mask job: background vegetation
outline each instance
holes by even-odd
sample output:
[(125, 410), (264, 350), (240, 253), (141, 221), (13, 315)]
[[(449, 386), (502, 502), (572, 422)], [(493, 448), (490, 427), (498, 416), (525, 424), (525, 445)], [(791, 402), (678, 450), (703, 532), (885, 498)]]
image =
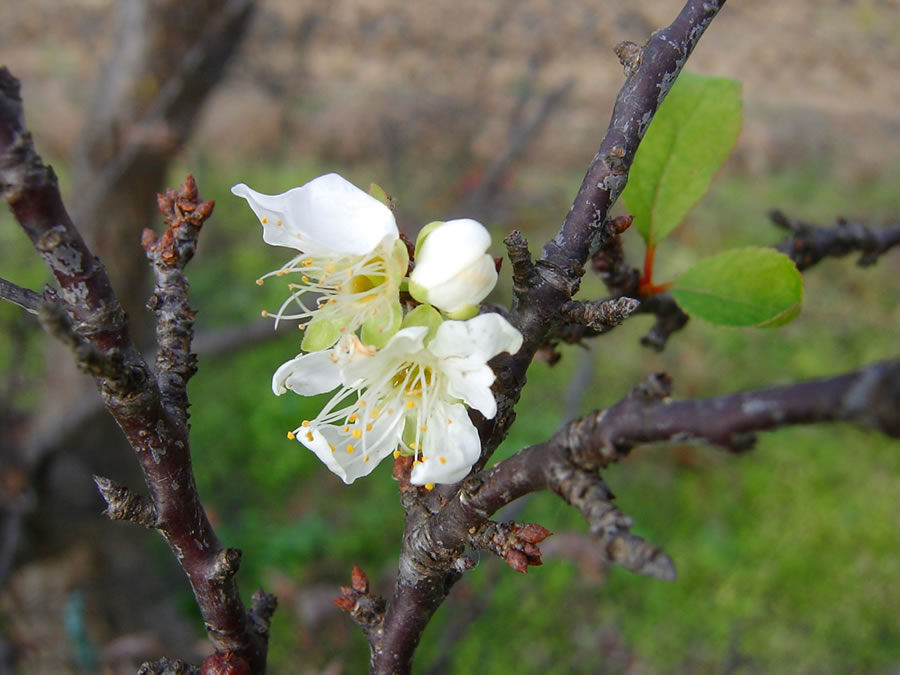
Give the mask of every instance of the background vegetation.
[[(425, 634), (417, 670), (459, 673), (678, 672), (891, 672), (900, 666), (900, 558), (898, 548), (900, 457), (896, 444), (854, 429), (838, 426), (784, 431), (764, 436), (755, 452), (737, 458), (699, 447), (663, 447), (638, 450), (606, 476), (623, 510), (635, 518), (635, 532), (666, 549), (681, 574), (672, 585), (606, 567), (593, 550), (577, 514), (547, 494), (532, 499), (516, 519), (539, 522), (557, 534), (546, 542), (545, 565), (521, 577), (487, 554), (464, 579)], [(330, 602), (356, 562), (385, 591), (392, 581), (402, 515), (388, 465), (349, 488), (283, 434), (316, 409), (317, 401), (270, 395), (270, 374), (298, 350), (299, 338), (290, 334), (222, 359), (206, 359), (191, 384), (194, 458), (201, 492), (224, 541), (245, 551), (240, 583), (247, 594), (261, 584), (282, 601), (273, 626), (271, 672), (361, 672), (367, 659), (365, 641)], [(497, 457), (546, 438), (561, 419), (616, 401), (650, 371), (667, 370), (674, 378), (676, 396), (705, 396), (841, 372), (896, 353), (900, 307), (896, 251), (872, 269), (858, 270), (850, 259), (826, 262), (807, 273), (804, 313), (791, 325), (773, 330), (723, 331), (693, 320), (660, 355), (638, 346), (651, 318), (638, 317), (584, 349), (568, 346), (559, 365), (534, 364), (515, 427)], [(375, 180), (397, 199), (402, 228), (411, 233), (465, 195), (467, 170), (489, 159), (493, 136), (481, 126), (465, 165), (434, 129), (428, 134), (408, 107), (413, 145), (393, 145), (380, 155), (361, 142), (351, 150), (320, 142), (308, 133), (326, 123), (311, 107), (334, 105), (321, 78), (312, 77), (318, 97), (286, 107), (292, 146), (255, 153), (241, 141), (218, 152), (211, 142), (218, 124), (208, 123), (169, 181), (177, 185), (187, 170), (194, 172), (204, 198), (217, 200), (217, 208), (189, 272), (200, 331), (247, 323), (278, 302), (253, 281), (285, 260), (285, 252), (264, 246), (252, 213), (228, 189), (236, 181), (273, 194), (335, 169), (362, 186)], [(695, 260), (729, 246), (776, 243), (781, 233), (764, 219), (769, 207), (823, 225), (844, 214), (874, 223), (896, 217), (900, 207), (896, 133), (879, 154), (865, 146), (847, 168), (832, 147), (820, 147), (803, 135), (795, 158), (778, 140), (790, 125), (765, 112), (769, 102), (750, 97), (747, 117), (754, 144), (744, 143), (685, 225), (660, 248), (656, 281), (663, 282)], [(511, 227), (521, 228), (536, 248), (558, 228), (609, 116), (605, 105), (572, 146), (542, 163), (539, 149), (553, 143), (554, 126), (507, 179), (504, 209), (487, 219), (497, 245)], [(0, 217), (0, 259), (6, 278), (37, 288), (44, 273), (5, 212)], [(41, 345), (33, 342), (22, 356), (0, 342), (0, 371), (22, 366), (25, 380), (40, 373)], [(472, 118), (506, 110), (508, 96), (478, 104)], [(0, 305), (3, 330), (25, 326), (17, 309)], [(721, 75), (759, 78), (758, 63), (747, 61)], [(587, 277), (582, 297), (603, 295), (600, 281)], [(609, 49), (583, 54), (585, 60), (614, 62)], [(634, 261), (643, 254), (637, 233), (627, 234)], [(841, 121), (818, 132), (826, 141), (839, 135)], [(150, 555), (168, 556), (160, 541), (151, 540)], [(858, 27), (877, 26), (858, 8)], [(242, 65), (230, 86), (247, 85)], [(733, 10), (750, 22), (753, 7)], [(857, 3), (882, 17), (877, 3)], [(56, 164), (65, 178), (64, 147)], [(578, 93), (571, 106), (586, 115)], [(767, 121), (774, 134), (758, 138)]]

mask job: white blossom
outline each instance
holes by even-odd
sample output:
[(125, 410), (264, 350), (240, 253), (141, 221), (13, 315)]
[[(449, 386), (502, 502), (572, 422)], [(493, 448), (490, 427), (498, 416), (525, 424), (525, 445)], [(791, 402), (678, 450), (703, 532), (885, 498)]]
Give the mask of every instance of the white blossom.
[(437, 222), (426, 226), (420, 234), (416, 245), (416, 265), (410, 277), (409, 289), (414, 298), (445, 311), (456, 319), (477, 314), (477, 306), (490, 292), (496, 284), (498, 276), (494, 261), (487, 252), (491, 242), (490, 234), (482, 224), (472, 219), (458, 219), (443, 223)]
[(362, 328), (362, 338), (366, 343), (381, 346), (399, 328), (402, 316), (399, 300), (399, 287), (408, 267), (408, 254), (390, 208), (336, 174), (327, 174), (279, 195), (262, 195), (242, 183), (232, 187), (232, 193), (246, 199), (262, 224), (264, 242), (294, 249), (301, 252), (279, 269), (264, 276), (256, 282), (261, 285), (266, 278), (290, 275), (289, 296), (275, 314), (276, 321), (296, 318), (307, 331), (301, 348), (310, 351), (331, 347), (341, 336)]
[(410, 479), (416, 485), (457, 482), (466, 476), (482, 451), (479, 436), (467, 413), (466, 405), (493, 419), (497, 405), (490, 388), (496, 376), (486, 362), (501, 352), (515, 353), (521, 347), (522, 335), (499, 314), (485, 314), (466, 321), (445, 321), (437, 325), (414, 325), (401, 328), (380, 351), (367, 346), (353, 336), (346, 336), (330, 351), (303, 354), (279, 367), (273, 379), (273, 391), (280, 395), (290, 390), (305, 396), (338, 389), (314, 420), (307, 420), (289, 434), (311, 450), (347, 484), (371, 472), (380, 461), (395, 452), (416, 456)]

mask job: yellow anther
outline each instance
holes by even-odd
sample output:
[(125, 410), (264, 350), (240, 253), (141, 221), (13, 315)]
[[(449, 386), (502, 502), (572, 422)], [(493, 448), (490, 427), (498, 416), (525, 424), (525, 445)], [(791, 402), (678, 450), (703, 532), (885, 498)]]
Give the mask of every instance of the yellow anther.
[(262, 224), (266, 224), (268, 223), (268, 219), (267, 217), (263, 217), (261, 220)]
[(298, 329), (302, 331), (307, 329), (307, 324), (303, 323), (305, 324), (300, 324), (298, 325)]
[(427, 425), (421, 425), (419, 428), (419, 430), (423, 432), (427, 431)]
[(419, 446), (418, 443), (414, 442), (410, 444), (410, 446), (411, 448), (417, 450)]
[(370, 431), (372, 431), (373, 426), (372, 423), (367, 423), (365, 428), (367, 432)]
[(411, 409), (415, 407), (415, 402), (413, 401), (409, 401), (406, 403), (406, 407), (410, 409)]
[(348, 433), (350, 429), (348, 425), (345, 425), (343, 429), (344, 434), (345, 433)]
[(392, 415), (394, 414), (394, 410), (391, 408), (390, 407), (387, 411), (388, 415)]
[(353, 453), (355, 449), (353, 445), (352, 444), (348, 444), (346, 449), (348, 454), (352, 454)]
[(352, 436), (356, 439), (361, 439), (362, 435), (363, 435), (361, 430), (359, 429), (353, 429), (351, 433)]
[(264, 280), (262, 279), (257, 279), (256, 281), (256, 285), (261, 286), (264, 284)]
[(280, 220), (279, 219), (276, 223), (276, 226), (282, 226), (283, 224), (284, 223)]
[(358, 402), (360, 407), (365, 407), (367, 404), (368, 403), (364, 400), (362, 400)]
[(419, 460), (414, 460), (413, 465), (414, 466), (420, 465), (422, 462)]
[(336, 449), (334, 445), (329, 443), (329, 447), (332, 453), (336, 451)]
[(424, 485), (425, 490), (430, 491), (435, 487), (435, 484), (433, 483), (428, 483)]
[(303, 427), (308, 427), (310, 423), (310, 421), (308, 420), (304, 420), (301, 425)]
[(313, 264), (312, 260), (306, 259), (308, 260), (304, 260), (301, 262), (301, 266), (305, 267), (309, 267)]
[(293, 432), (289, 431), (287, 433), (287, 438), (290, 440), (295, 440), (296, 438), (295, 434)]
[(396, 459), (400, 457), (401, 454), (398, 449), (393, 452), (393, 457)]
[(314, 438), (314, 437), (311, 431), (306, 433), (306, 437), (309, 442), (313, 442)]
[(337, 302), (336, 299), (332, 298), (329, 298), (327, 302), (329, 304), (334, 304)]
[(351, 414), (346, 420), (350, 423), (354, 423), (358, 420), (358, 416), (355, 414)]
[(269, 316), (269, 314), (266, 310), (262, 310), (261, 312), (261, 316), (265, 318)]
[(446, 458), (442, 456), (439, 459), (440, 463), (442, 464), (446, 464)]
[(310, 279), (306, 276), (302, 276), (301, 279), (303, 283), (309, 283)]
[(364, 462), (368, 462), (369, 460), (369, 456), (365, 456), (364, 458)]

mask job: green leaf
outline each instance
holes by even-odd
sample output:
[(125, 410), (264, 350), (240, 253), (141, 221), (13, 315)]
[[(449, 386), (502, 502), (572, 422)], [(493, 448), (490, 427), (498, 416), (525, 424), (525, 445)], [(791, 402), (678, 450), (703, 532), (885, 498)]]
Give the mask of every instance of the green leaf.
[(635, 217), (634, 223), (649, 246), (654, 246), (679, 225), (688, 213), (708, 189), (711, 178), (729, 155), (739, 135), (741, 124), (741, 84), (735, 80), (704, 76), (683, 71), (657, 112), (638, 149), (622, 196), (629, 210)]
[(803, 288), (802, 277), (789, 257), (772, 249), (749, 247), (726, 251), (700, 261), (682, 275), (671, 287), (671, 293), (683, 311), (692, 316), (719, 325), (737, 327), (768, 327), (786, 324), (798, 316), (802, 308)]

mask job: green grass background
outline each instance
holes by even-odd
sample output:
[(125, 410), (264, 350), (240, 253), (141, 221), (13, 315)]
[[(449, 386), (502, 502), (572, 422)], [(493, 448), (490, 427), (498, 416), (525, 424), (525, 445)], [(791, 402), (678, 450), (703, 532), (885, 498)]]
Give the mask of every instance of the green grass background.
[[(424, 673), (442, 658), (449, 673), (746, 672), (887, 672), (900, 667), (900, 446), (873, 433), (835, 424), (763, 434), (755, 452), (736, 458), (709, 448), (664, 446), (639, 449), (605, 475), (620, 508), (635, 519), (634, 532), (665, 548), (680, 572), (675, 584), (645, 579), (616, 568), (602, 572), (560, 552), (523, 577), (484, 553), (424, 634), (415, 671)], [(360, 564), (380, 592), (390, 592), (403, 517), (388, 465), (348, 488), (284, 433), (315, 413), (322, 400), (272, 396), (269, 382), (274, 369), (298, 351), (299, 337), (287, 336), (223, 359), (205, 359), (191, 384), (193, 453), (201, 494), (225, 543), (244, 549), (241, 585), (247, 597), (259, 584), (280, 594), (270, 647), (273, 673), (314, 672), (340, 663), (348, 674), (364, 671), (368, 652), (361, 634), (326, 601)], [(674, 377), (676, 397), (700, 397), (842, 372), (896, 354), (899, 323), (896, 251), (868, 270), (857, 269), (852, 259), (828, 261), (805, 273), (805, 310), (792, 325), (770, 330), (724, 330), (693, 321), (659, 355), (638, 346), (652, 319), (640, 316), (592, 343), (590, 353), (568, 346), (559, 365), (533, 364), (515, 426), (496, 458), (547, 438), (567, 414), (564, 405), (576, 369), (590, 368), (590, 383), (578, 407), (583, 412), (615, 402), (646, 374), (664, 369)], [(802, 171), (753, 179), (722, 174), (684, 226), (659, 246), (657, 282), (666, 281), (701, 257), (732, 246), (776, 243), (782, 234), (764, 220), (771, 206), (812, 222), (832, 223), (836, 215), (887, 218), (898, 213), (900, 197), (891, 178), (853, 183), (812, 167)], [(200, 331), (254, 321), (262, 308), (277, 308), (278, 289), (255, 286), (254, 279), (281, 264), (290, 253), (262, 245), (257, 221), (243, 201), (230, 195), (229, 185), (242, 181), (263, 192), (280, 193), (336, 165), (218, 166), (196, 157), (191, 166), (204, 197), (217, 200), (216, 214), (203, 232), (199, 252), (189, 270)], [(509, 226), (493, 227), (496, 256), (506, 229), (522, 227), (536, 252), (560, 222), (582, 176), (548, 178), (523, 172), (516, 179), (534, 197)], [(36, 289), (45, 277), (6, 213), (0, 223), (4, 276)], [(540, 523), (558, 534), (585, 535), (579, 516), (551, 494), (531, 498), (519, 519)], [(357, 167), (344, 173), (361, 186), (380, 179), (377, 167)], [(417, 196), (400, 186), (382, 185), (413, 212)], [(0, 319), (8, 329), (22, 322), (18, 309), (0, 306)], [(603, 296), (602, 283), (587, 276), (581, 297)], [(38, 348), (24, 356), (26, 374), (41, 371)], [(643, 255), (636, 232), (625, 234), (633, 261)], [(17, 358), (5, 342), (0, 345), (2, 364)], [(508, 267), (496, 297), (508, 299)]]

